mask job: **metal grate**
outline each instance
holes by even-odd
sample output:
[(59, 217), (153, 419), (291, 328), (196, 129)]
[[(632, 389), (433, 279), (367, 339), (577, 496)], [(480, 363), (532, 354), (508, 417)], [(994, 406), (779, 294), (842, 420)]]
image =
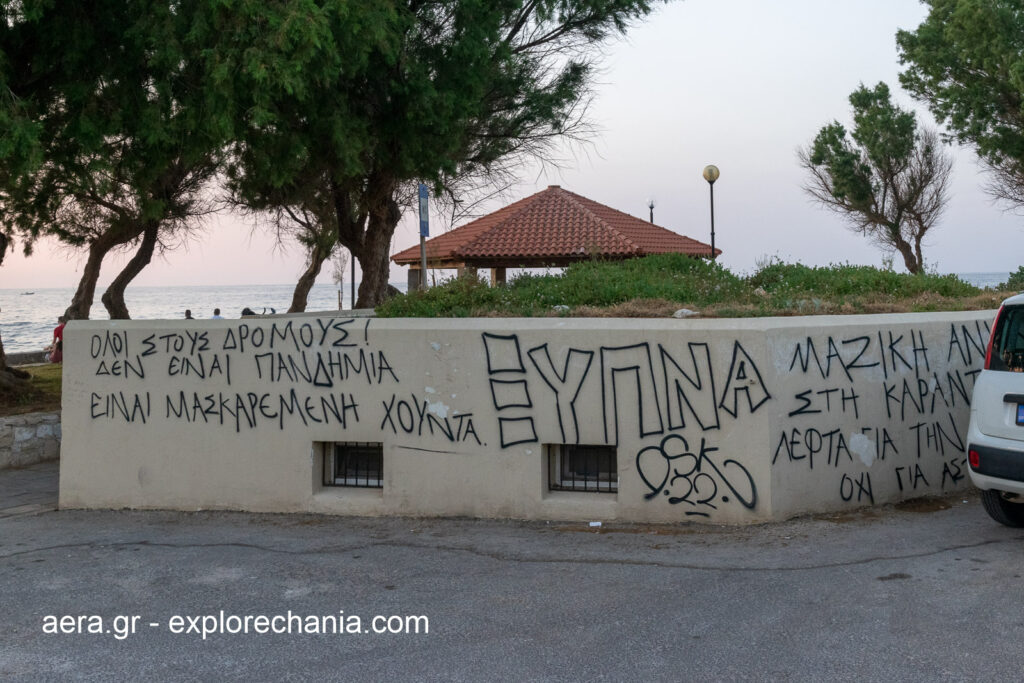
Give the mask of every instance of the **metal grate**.
[(324, 445), (324, 485), (369, 488), (383, 488), (383, 452), (381, 443), (329, 443)]
[(570, 444), (554, 444), (547, 447), (549, 464), (549, 490), (616, 493), (618, 489), (618, 472), (615, 446), (574, 445)]

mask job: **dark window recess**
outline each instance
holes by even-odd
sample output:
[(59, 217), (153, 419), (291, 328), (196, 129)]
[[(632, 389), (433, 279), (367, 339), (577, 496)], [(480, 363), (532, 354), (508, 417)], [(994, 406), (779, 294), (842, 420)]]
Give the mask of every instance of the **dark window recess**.
[(997, 323), (993, 338), (993, 345), (990, 369), (1015, 372), (1024, 372), (1024, 306), (1005, 307)]
[(373, 488), (383, 488), (383, 460), (382, 443), (325, 443), (324, 448), (324, 486), (339, 486)]
[(549, 490), (615, 493), (618, 489), (618, 470), (615, 446), (557, 444), (548, 446)]

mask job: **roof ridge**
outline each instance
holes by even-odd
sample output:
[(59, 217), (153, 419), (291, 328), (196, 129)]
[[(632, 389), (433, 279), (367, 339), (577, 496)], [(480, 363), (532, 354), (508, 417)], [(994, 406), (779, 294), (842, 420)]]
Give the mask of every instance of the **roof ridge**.
[[(597, 221), (603, 227), (629, 246), (634, 251), (639, 251), (639, 245), (632, 240), (597, 214), (595, 213), (580, 200), (593, 201), (579, 195), (570, 191), (558, 188), (568, 196), (570, 200), (578, 207)], [(605, 205), (601, 205), (614, 211), (614, 209)]]
[[(515, 210), (511, 211), (499, 221), (471, 239), (453, 247), (451, 254), (456, 255), (463, 254), (463, 250), (490, 234), (505, 224), (531, 206), (540, 195), (544, 194), (547, 190), (542, 190), (515, 202), (498, 211), (511, 209), (516, 206)], [(459, 228), (466, 227), (477, 221), (485, 219), (492, 213), (475, 219), (469, 223), (465, 224)], [(521, 206), (516, 207), (517, 204)]]

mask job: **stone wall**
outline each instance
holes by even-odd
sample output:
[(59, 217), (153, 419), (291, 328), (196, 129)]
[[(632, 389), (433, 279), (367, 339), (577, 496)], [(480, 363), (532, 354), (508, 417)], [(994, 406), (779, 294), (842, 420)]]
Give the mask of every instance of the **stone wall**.
[(58, 459), (60, 454), (61, 434), (61, 422), (60, 413), (30, 413), (26, 414), (0, 418), (0, 470), (15, 467), (23, 467), (45, 461)]
[[(215, 508), (373, 515), (453, 515), (520, 518), (747, 523), (954, 491), (967, 485), (963, 444), (974, 377), (982, 365), (992, 312), (724, 320), (518, 319), (367, 319), (304, 316), (238, 321), (74, 321), (67, 326), (70, 352), (64, 358), (64, 430), (60, 499), (64, 507)], [(558, 454), (579, 445), (601, 446), (615, 458), (616, 492), (598, 493), (558, 490)], [(324, 477), (325, 455), (334, 443), (380, 443), (383, 453), (382, 488), (331, 487)]]

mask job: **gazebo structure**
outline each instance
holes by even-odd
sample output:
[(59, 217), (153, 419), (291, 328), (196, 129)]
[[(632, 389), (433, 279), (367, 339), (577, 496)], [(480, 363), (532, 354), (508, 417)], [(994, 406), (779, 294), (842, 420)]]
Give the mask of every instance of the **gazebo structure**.
[[(458, 270), (490, 268), (492, 285), (505, 282), (507, 268), (562, 266), (596, 257), (619, 260), (660, 253), (681, 253), (701, 257), (711, 257), (711, 246), (568, 191), (552, 184), (546, 189), (450, 231), (426, 241), (427, 267)], [(391, 257), (396, 264), (410, 266), (408, 280), (410, 291), (419, 287), (421, 280), (421, 256), (418, 244)]]

